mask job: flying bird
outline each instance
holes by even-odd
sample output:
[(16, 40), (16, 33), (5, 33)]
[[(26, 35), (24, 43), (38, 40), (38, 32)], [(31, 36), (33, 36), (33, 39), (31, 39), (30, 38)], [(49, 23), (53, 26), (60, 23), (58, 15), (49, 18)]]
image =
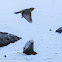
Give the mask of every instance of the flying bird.
[(22, 18), (23, 16), (27, 21), (31, 23), (32, 21), (31, 12), (35, 9), (33, 8), (28, 8), (30, 9), (25, 9), (21, 11), (17, 12), (14, 13), (16, 14), (21, 13), (22, 14)]

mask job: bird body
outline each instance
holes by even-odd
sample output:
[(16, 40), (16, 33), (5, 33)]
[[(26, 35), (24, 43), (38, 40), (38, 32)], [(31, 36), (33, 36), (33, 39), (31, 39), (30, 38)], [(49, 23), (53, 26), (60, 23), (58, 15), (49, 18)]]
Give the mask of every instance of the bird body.
[(31, 23), (32, 22), (31, 13), (34, 9), (35, 8), (28, 8), (30, 9), (25, 9), (21, 11), (15, 12), (15, 14), (21, 13), (22, 14), (22, 18), (23, 16), (27, 21)]

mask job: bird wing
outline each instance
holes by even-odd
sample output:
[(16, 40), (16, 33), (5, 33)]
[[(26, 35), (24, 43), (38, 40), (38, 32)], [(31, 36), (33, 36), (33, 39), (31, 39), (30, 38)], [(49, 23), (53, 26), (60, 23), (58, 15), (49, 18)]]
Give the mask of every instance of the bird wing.
[(24, 13), (23, 12), (23, 17), (29, 22), (31, 23), (32, 22), (31, 13), (30, 14)]

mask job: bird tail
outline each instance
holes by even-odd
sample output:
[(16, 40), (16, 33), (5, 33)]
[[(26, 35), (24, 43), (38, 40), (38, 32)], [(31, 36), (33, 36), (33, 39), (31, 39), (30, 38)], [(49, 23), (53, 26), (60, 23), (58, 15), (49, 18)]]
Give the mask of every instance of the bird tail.
[(16, 14), (23, 12), (21, 11), (17, 12), (13, 12)]

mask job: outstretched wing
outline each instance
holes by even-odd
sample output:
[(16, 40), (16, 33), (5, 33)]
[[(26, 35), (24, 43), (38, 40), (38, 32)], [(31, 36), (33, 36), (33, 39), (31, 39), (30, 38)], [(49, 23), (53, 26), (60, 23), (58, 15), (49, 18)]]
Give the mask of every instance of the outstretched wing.
[(27, 20), (27, 21), (31, 23), (32, 22), (31, 13), (29, 14), (25, 13), (24, 12), (22, 16)]

